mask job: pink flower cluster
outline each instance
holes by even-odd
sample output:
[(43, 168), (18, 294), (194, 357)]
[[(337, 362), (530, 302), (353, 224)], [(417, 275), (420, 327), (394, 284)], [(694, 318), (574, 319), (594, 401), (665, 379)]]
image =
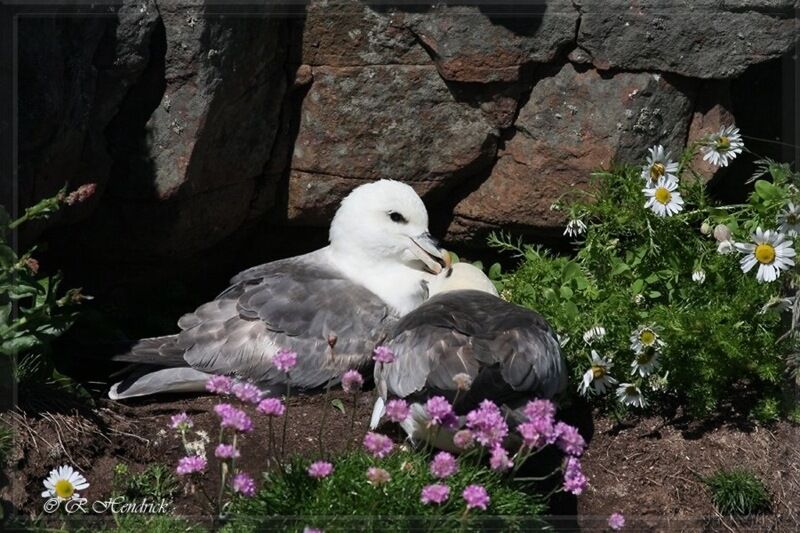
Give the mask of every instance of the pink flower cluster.
[(328, 476), (332, 473), (334, 469), (332, 464), (328, 462), (324, 461), (318, 461), (313, 463), (308, 467), (307, 471), (308, 475), (319, 480)]
[(450, 487), (445, 484), (438, 483), (425, 486), (421, 492), (421, 502), (424, 504), (432, 504), (430, 503), (440, 504), (444, 502), (449, 498), (450, 492)]
[(349, 370), (344, 373), (341, 379), (342, 386), (345, 392), (353, 394), (361, 389), (363, 385), (364, 381), (362, 375), (356, 370)]
[(291, 369), (295, 367), (297, 363), (297, 353), (292, 351), (281, 349), (272, 357), (272, 362), (278, 370), (288, 373)]
[(480, 485), (476, 485), (472, 484), (465, 488), (462, 494), (463, 497), (466, 502), (468, 509), (479, 508), (485, 511), (490, 502), (490, 498), (488, 493), (484, 487)]
[(256, 492), (256, 487), (255, 482), (251, 476), (243, 472), (238, 472), (233, 478), (231, 482), (231, 486), (234, 492), (236, 492), (248, 497), (254, 496)]
[(267, 398), (260, 401), (257, 407), (257, 410), (265, 415), (274, 417), (281, 416), (285, 413), (285, 407), (282, 401), (277, 398)]
[(231, 394), (233, 385), (233, 380), (227, 376), (221, 375), (213, 375), (206, 383), (206, 390), (214, 394), (225, 395)]
[(373, 351), (373, 360), (380, 363), (389, 364), (394, 362), (396, 358), (395, 355), (391, 349), (385, 346), (377, 346)]
[(374, 486), (379, 486), (389, 482), (392, 479), (388, 471), (382, 468), (374, 467), (369, 467), (367, 471), (366, 476), (369, 482)]
[(587, 486), (588, 485), (588, 481), (582, 471), (580, 460), (578, 458), (569, 456), (566, 460), (564, 471), (564, 481), (563, 486), (564, 490), (575, 495), (580, 495)]
[(240, 432), (250, 432), (253, 428), (253, 424), (251, 420), (245, 412), (232, 406), (231, 404), (223, 403), (214, 407), (215, 412), (221, 417), (221, 427), (230, 427)]
[(498, 406), (489, 400), (485, 400), (480, 403), (478, 408), (468, 413), (466, 425), (472, 432), (479, 443), (488, 448), (493, 448), (497, 446), (501, 446), (504, 438), (508, 435), (508, 426)]
[(388, 401), (385, 408), (386, 414), (391, 421), (398, 423), (403, 422), (410, 415), (410, 410), (406, 401), (401, 399), (397, 399)]
[(178, 475), (186, 475), (203, 472), (207, 465), (207, 461), (205, 457), (198, 455), (193, 455), (180, 458), (176, 471)]
[(232, 445), (223, 443), (218, 445), (215, 450), (215, 457), (222, 459), (227, 459), (238, 458), (240, 455), (239, 451)]
[(458, 471), (458, 465), (455, 457), (449, 453), (443, 451), (436, 454), (430, 464), (430, 472), (436, 477), (442, 479), (450, 476), (454, 474)]
[(431, 424), (447, 427), (454, 427), (459, 423), (451, 405), (445, 397), (441, 396), (434, 396), (426, 402), (425, 410), (429, 418)]
[(240, 382), (234, 384), (231, 389), (232, 393), (240, 400), (246, 403), (257, 404), (261, 397), (261, 390), (256, 386), (250, 383), (244, 383)]
[(491, 449), (490, 464), (491, 470), (500, 471), (504, 471), (513, 467), (513, 463), (509, 457), (506, 449), (498, 445)]
[(389, 437), (378, 433), (368, 432), (363, 439), (364, 448), (376, 458), (383, 458), (390, 454), (393, 448), (393, 443)]
[(475, 437), (471, 431), (467, 429), (457, 431), (453, 437), (454, 445), (460, 449), (465, 450), (471, 448), (474, 444)]
[(192, 427), (193, 427), (193, 422), (190, 418), (184, 411), (180, 413), (172, 416), (170, 425), (173, 429), (177, 429), (183, 431)]
[(623, 515), (619, 512), (615, 512), (610, 515), (608, 519), (608, 524), (611, 529), (616, 531), (622, 529), (625, 525), (625, 519)]

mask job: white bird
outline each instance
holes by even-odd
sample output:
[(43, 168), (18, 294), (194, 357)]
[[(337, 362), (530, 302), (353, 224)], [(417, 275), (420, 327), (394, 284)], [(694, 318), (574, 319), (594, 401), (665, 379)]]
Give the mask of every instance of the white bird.
[(356, 187), (342, 202), (331, 223), (328, 246), (310, 253), (249, 268), (232, 278), (231, 285), (215, 299), (179, 319), (180, 334), (142, 339), (113, 360), (142, 363), (133, 374), (110, 388), (109, 398), (118, 399), (168, 392), (202, 391), (211, 374), (223, 374), (255, 383), (264, 389), (280, 390), (286, 386), (287, 377), (270, 362), (280, 348), (297, 352), (297, 366), (288, 374), (291, 387), (316, 388), (338, 378), (345, 370), (370, 365), (373, 347), (386, 335), (386, 329), (399, 317), (417, 307), (427, 296), (424, 284), (447, 263), (446, 255), (438, 248), (428, 232), (428, 215), (423, 202), (410, 186), (399, 182), (383, 180)]
[[(464, 415), (486, 399), (495, 402), (511, 415), (509, 422), (513, 425), (514, 411), (521, 409), (530, 400), (537, 398), (552, 399), (565, 389), (567, 382), (566, 367), (556, 334), (542, 316), (534, 311), (506, 302), (498, 297), (493, 284), (480, 270), (466, 263), (458, 263), (447, 269), (429, 284), (430, 299), (398, 321), (384, 344), (396, 354), (394, 363), (375, 365), (375, 381), (379, 396), (373, 411), (371, 426), (376, 427), (385, 410), (384, 405), (389, 397), (406, 398), (411, 404), (411, 416), (401, 424), (413, 441), (428, 439), (428, 418), (422, 406), (428, 398), (439, 394), (452, 401), (457, 415)], [(454, 451), (451, 432), (441, 431), (436, 434), (435, 446)], [(465, 391), (464, 381), (472, 383)]]

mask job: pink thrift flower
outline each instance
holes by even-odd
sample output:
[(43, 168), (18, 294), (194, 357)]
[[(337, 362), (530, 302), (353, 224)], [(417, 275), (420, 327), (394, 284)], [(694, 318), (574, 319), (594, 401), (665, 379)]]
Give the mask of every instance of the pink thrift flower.
[(305, 526), (303, 530), (303, 533), (324, 533), (324, 531), (320, 529), (316, 528), (313, 528), (309, 526)]
[(484, 487), (480, 485), (470, 485), (465, 488), (462, 494), (463, 497), (466, 502), (468, 509), (479, 508), (485, 511), (490, 502), (490, 498), (488, 493)]
[(296, 352), (280, 349), (272, 359), (272, 362), (280, 371), (288, 373), (297, 363), (297, 356)]
[(240, 400), (247, 403), (256, 404), (259, 402), (261, 395), (261, 390), (256, 386), (250, 383), (237, 383), (232, 386), (232, 393)]
[(430, 503), (440, 504), (444, 502), (449, 498), (450, 492), (450, 487), (445, 484), (440, 484), (438, 483), (425, 486), (421, 492), (421, 502), (424, 504), (432, 504)]
[(564, 490), (575, 495), (580, 495), (587, 486), (588, 484), (588, 480), (582, 472), (581, 463), (576, 457), (568, 457), (566, 461), (564, 473), (564, 481), (563, 486)]
[(388, 418), (394, 422), (401, 423), (409, 416), (410, 411), (407, 402), (401, 399), (397, 399), (387, 402), (385, 409)]
[(455, 417), (452, 407), (445, 397), (441, 396), (436, 396), (429, 399), (426, 403), (425, 409), (433, 424), (442, 425), (449, 425), (454, 421)]
[(377, 362), (388, 364), (394, 362), (396, 358), (395, 355), (391, 349), (385, 346), (377, 346), (373, 351), (373, 359)]
[(525, 445), (530, 448), (535, 449), (554, 442), (558, 439), (559, 434), (552, 424), (552, 420), (545, 418), (535, 418), (532, 420), (521, 424), (517, 427), (517, 431), (522, 435)]
[(483, 400), (478, 408), (468, 413), (466, 425), (473, 433), (477, 441), (484, 446), (490, 448), (497, 446), (502, 445), (503, 440), (508, 434), (508, 427), (500, 410), (494, 403), (489, 400)]
[(185, 430), (193, 427), (193, 423), (189, 416), (184, 412), (171, 416), (171, 422), (170, 426), (174, 429)]
[(275, 417), (283, 415), (285, 411), (285, 407), (283, 403), (280, 399), (276, 398), (266, 398), (259, 403), (257, 409), (260, 412), (268, 416), (273, 416)]
[(369, 482), (374, 486), (379, 486), (389, 482), (392, 479), (388, 471), (382, 468), (374, 467), (369, 467), (366, 476)]
[(538, 399), (529, 402), (524, 409), (525, 416), (531, 421), (538, 419), (542, 419), (549, 420), (551, 424), (553, 423), (556, 411), (555, 405), (550, 400), (542, 399)]
[(430, 472), (436, 477), (442, 479), (452, 475), (458, 471), (458, 465), (454, 456), (447, 452), (442, 451), (436, 454), (430, 464)]
[(233, 382), (229, 377), (222, 375), (213, 375), (206, 383), (206, 390), (215, 394), (226, 395), (231, 393)]
[(625, 518), (621, 513), (615, 512), (609, 516), (608, 520), (608, 524), (611, 529), (616, 531), (622, 529), (625, 525)]
[(234, 428), (236, 430), (242, 432), (250, 432), (253, 428), (252, 422), (245, 412), (236, 408), (229, 404), (220, 404), (214, 407), (214, 411), (221, 417), (221, 426)]
[(228, 444), (219, 444), (215, 450), (215, 457), (222, 459), (238, 458), (240, 455), (239, 451), (232, 445)]
[(491, 469), (497, 471), (504, 471), (513, 467), (513, 462), (509, 458), (507, 451), (501, 446), (496, 446), (491, 450), (490, 463)]
[(382, 458), (387, 456), (393, 450), (393, 443), (390, 438), (384, 435), (372, 432), (368, 432), (363, 439), (363, 445), (367, 451), (377, 458)]
[(193, 455), (180, 458), (176, 471), (178, 475), (185, 475), (202, 472), (204, 471), (207, 465), (207, 461), (204, 457), (197, 455)]
[(321, 479), (326, 477), (330, 475), (333, 471), (333, 466), (331, 463), (323, 461), (317, 461), (309, 466), (307, 470), (308, 475), (312, 477), (317, 479)]
[(466, 429), (456, 432), (453, 438), (454, 445), (460, 449), (465, 450), (471, 448), (474, 444), (474, 437), (473, 433), (469, 430)]
[(344, 373), (341, 379), (342, 385), (345, 392), (350, 393), (354, 393), (358, 391), (362, 388), (364, 381), (362, 375), (356, 370), (349, 370)]
[(576, 428), (563, 422), (558, 422), (554, 429), (558, 436), (557, 438), (556, 445), (565, 453), (576, 457), (581, 456), (585, 448), (585, 441)]
[(72, 192), (66, 197), (65, 202), (68, 205), (72, 205), (83, 202), (89, 198), (95, 193), (96, 189), (96, 183), (89, 183), (87, 184), (81, 185), (78, 189)]
[(240, 472), (233, 477), (231, 484), (233, 490), (245, 496), (250, 497), (255, 496), (256, 490), (255, 481), (247, 473)]

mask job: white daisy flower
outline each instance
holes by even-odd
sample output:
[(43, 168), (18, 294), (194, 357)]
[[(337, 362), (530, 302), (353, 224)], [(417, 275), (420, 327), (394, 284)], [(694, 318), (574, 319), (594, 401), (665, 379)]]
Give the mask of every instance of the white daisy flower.
[(646, 377), (654, 372), (658, 368), (660, 367), (659, 354), (655, 348), (651, 348), (643, 351), (635, 357), (631, 364), (631, 375), (639, 374), (642, 377)]
[(762, 307), (759, 312), (759, 314), (764, 314), (770, 311), (777, 311), (778, 313), (782, 313), (793, 307), (796, 296), (792, 297), (780, 297), (774, 296), (769, 299)]
[(76, 491), (88, 488), (89, 484), (83, 475), (74, 470), (71, 466), (63, 465), (56, 469), (52, 470), (44, 481), (44, 485), (46, 489), (41, 496), (45, 498), (56, 498), (60, 501), (73, 499), (77, 499), (79, 495)]
[(706, 278), (706, 274), (704, 270), (700, 269), (696, 270), (692, 273), (692, 279), (695, 283), (699, 284), (703, 284)]
[(585, 233), (587, 228), (587, 227), (583, 221), (579, 219), (571, 219), (568, 223), (565, 230), (563, 234), (572, 237), (576, 237)]
[(679, 192), (677, 192), (678, 183), (675, 179), (662, 177), (658, 181), (642, 190), (648, 199), (645, 205), (646, 208), (650, 208), (656, 215), (663, 217), (670, 216), (683, 210), (683, 200)]
[(628, 406), (634, 406), (642, 408), (644, 407), (646, 403), (639, 387), (634, 384), (628, 383), (621, 383), (617, 389), (616, 394), (619, 401)]
[(791, 242), (780, 232), (768, 230), (763, 231), (758, 227), (752, 238), (755, 243), (740, 243), (736, 245), (739, 250), (747, 254), (740, 261), (742, 271), (746, 273), (758, 264), (757, 281), (762, 282), (772, 282), (779, 278), (780, 271), (788, 269), (795, 264), (793, 258), (796, 254)]
[(734, 126), (723, 126), (718, 133), (711, 136), (703, 147), (703, 159), (715, 166), (725, 167), (742, 152), (744, 145), (738, 128)]
[(617, 383), (617, 380), (609, 375), (608, 373), (613, 365), (609, 360), (604, 359), (594, 350), (592, 350), (590, 360), (591, 368), (584, 374), (578, 389), (581, 395), (585, 396), (590, 392), (601, 394), (605, 393), (608, 388)]
[(778, 217), (778, 222), (780, 226), (778, 230), (790, 237), (797, 237), (800, 233), (800, 206), (796, 206), (793, 202), (789, 202), (786, 207), (786, 208)]
[(630, 346), (631, 350), (638, 354), (643, 353), (647, 348), (656, 349), (664, 344), (656, 331), (656, 328), (651, 326), (641, 326), (636, 330), (634, 331), (630, 337)]
[(732, 253), (736, 248), (736, 243), (732, 240), (727, 240), (723, 241), (720, 241), (717, 248), (717, 252), (722, 255), (726, 255)]
[(606, 335), (606, 331), (604, 327), (600, 326), (594, 326), (583, 334), (583, 339), (586, 344), (591, 344), (593, 340), (597, 340), (602, 338)]
[(656, 145), (648, 149), (650, 155), (647, 158), (647, 162), (642, 169), (641, 175), (648, 185), (655, 183), (662, 177), (678, 180), (678, 171), (679, 167), (678, 163), (670, 160), (670, 152), (665, 152), (663, 145)]
[(663, 376), (659, 376), (654, 374), (648, 378), (648, 384), (653, 391), (657, 391), (666, 390), (668, 383), (669, 370)]
[(633, 298), (633, 302), (637, 305), (641, 305), (645, 302), (645, 298), (643, 294), (639, 293), (641, 294), (636, 294)]

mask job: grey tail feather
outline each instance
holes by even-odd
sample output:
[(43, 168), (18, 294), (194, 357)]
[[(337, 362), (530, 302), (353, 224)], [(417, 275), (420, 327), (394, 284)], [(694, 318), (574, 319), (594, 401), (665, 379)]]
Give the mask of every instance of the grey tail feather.
[(122, 353), (115, 354), (110, 358), (115, 361), (147, 364), (165, 367), (183, 367), (188, 366), (183, 356), (185, 350), (175, 345), (177, 335), (164, 336), (140, 339), (131, 345), (128, 345), (126, 350)]
[(142, 367), (139, 371), (114, 384), (108, 394), (110, 399), (115, 400), (144, 396), (161, 393), (199, 392), (205, 390), (205, 384), (211, 375), (188, 367), (178, 368), (163, 368), (154, 370), (150, 367)]

